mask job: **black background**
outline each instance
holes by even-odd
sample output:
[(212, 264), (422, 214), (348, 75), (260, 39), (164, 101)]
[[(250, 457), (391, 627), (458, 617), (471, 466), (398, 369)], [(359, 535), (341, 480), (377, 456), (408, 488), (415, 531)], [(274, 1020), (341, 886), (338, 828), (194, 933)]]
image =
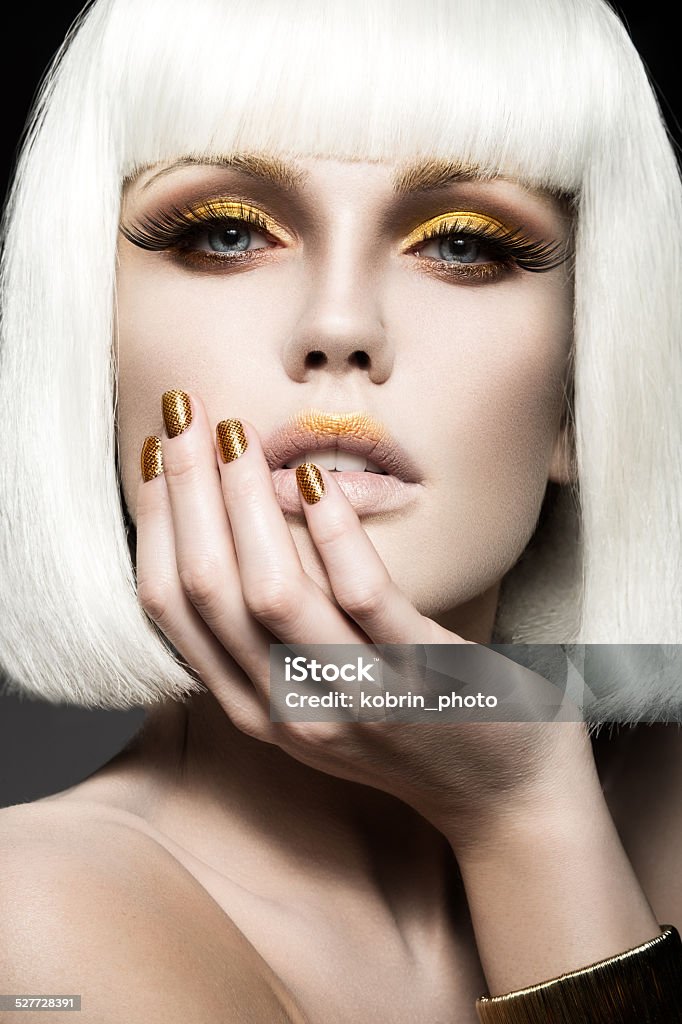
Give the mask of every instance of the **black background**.
[[(92, 711), (12, 698), (0, 695), (0, 807), (32, 800), (58, 791), (83, 779), (117, 752), (143, 721), (145, 711), (115, 712)], [(24, 124), (41, 76), (83, 3), (73, 2), (41, 6), (39, 14), (32, 4), (4, 11), (4, 37), (1, 176), (0, 189), (4, 197), (12, 171)], [(614, 4), (627, 26), (652, 78), (679, 158), (682, 147), (680, 80), (674, 42), (678, 38), (676, 5), (668, 2), (644, 4), (640, 1)], [(43, 237), (36, 243), (49, 245), (49, 225)], [(207, 44), (207, 59), (211, 59), (210, 40)]]

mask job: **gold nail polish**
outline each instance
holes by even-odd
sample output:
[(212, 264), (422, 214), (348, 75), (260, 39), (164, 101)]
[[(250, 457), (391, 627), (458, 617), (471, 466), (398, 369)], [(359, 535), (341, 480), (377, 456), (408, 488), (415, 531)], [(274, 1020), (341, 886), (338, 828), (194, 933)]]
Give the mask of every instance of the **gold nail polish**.
[(216, 427), (216, 438), (223, 462), (227, 463), (233, 461), (243, 454), (247, 448), (248, 444), (243, 425), (239, 419), (227, 419), (218, 423)]
[(317, 466), (312, 463), (304, 463), (296, 467), (296, 477), (300, 492), (307, 503), (312, 504), (318, 502), (325, 492), (325, 488), (321, 473)]
[(162, 400), (162, 409), (165, 426), (169, 439), (183, 432), (190, 424), (192, 420), (191, 402), (188, 395), (180, 390), (170, 390), (163, 393)]
[(144, 441), (141, 452), (141, 470), (143, 481), (146, 482), (163, 473), (163, 460), (161, 440), (158, 436), (148, 436)]

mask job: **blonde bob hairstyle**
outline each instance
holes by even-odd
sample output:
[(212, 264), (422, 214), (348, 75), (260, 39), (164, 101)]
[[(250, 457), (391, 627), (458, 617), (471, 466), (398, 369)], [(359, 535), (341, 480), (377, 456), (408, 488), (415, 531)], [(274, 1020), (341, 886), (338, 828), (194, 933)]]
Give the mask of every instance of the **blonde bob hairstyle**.
[[(81, 706), (126, 709), (204, 691), (202, 683), (142, 610), (137, 600), (131, 522), (122, 500), (117, 447), (116, 249), (122, 184), (150, 165), (182, 158), (215, 159), (237, 151), (397, 162), (444, 157), (569, 196), (575, 216), (574, 255), (562, 272), (574, 275), (575, 313), (566, 408), (577, 475), (575, 486), (550, 485), (528, 548), (504, 578), (494, 642), (518, 644), (677, 644), (682, 638), (681, 544), (682, 468), (680, 277), (682, 258), (682, 192), (676, 160), (647, 73), (620, 19), (601, 0), (195, 0), (96, 0), (80, 15), (47, 74), (27, 128), (5, 216), (0, 364), (0, 659), (9, 692)], [(601, 712), (635, 722), (655, 706), (663, 714), (680, 706), (680, 687), (656, 672), (626, 679), (603, 697)]]

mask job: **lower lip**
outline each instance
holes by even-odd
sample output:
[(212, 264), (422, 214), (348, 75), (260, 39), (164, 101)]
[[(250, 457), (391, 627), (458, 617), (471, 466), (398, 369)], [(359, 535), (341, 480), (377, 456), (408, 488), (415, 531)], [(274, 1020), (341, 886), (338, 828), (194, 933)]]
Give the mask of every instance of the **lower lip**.
[[(420, 484), (408, 483), (392, 475), (366, 472), (334, 471), (333, 474), (343, 492), (359, 516), (396, 510), (408, 504), (415, 499), (420, 489)], [(272, 478), (278, 502), (284, 512), (302, 512), (303, 502), (295, 476), (295, 469), (283, 468), (272, 471)]]

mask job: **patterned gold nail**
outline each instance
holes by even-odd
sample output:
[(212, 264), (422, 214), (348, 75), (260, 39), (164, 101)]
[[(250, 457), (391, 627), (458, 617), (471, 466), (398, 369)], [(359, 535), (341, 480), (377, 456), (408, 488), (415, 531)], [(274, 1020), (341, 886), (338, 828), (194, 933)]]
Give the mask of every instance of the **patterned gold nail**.
[(183, 432), (190, 424), (192, 420), (191, 402), (188, 395), (180, 390), (170, 390), (163, 393), (162, 400), (162, 409), (165, 426), (169, 439)]
[(308, 504), (313, 504), (318, 502), (325, 492), (325, 488), (321, 473), (317, 466), (312, 463), (304, 463), (296, 467), (296, 478), (301, 493), (303, 497)]
[(227, 463), (233, 461), (243, 454), (247, 448), (248, 444), (243, 425), (239, 419), (227, 419), (218, 423), (216, 427), (216, 438), (223, 462)]
[(144, 441), (141, 452), (141, 470), (143, 481), (146, 482), (163, 473), (163, 460), (161, 440), (158, 436), (148, 436)]

